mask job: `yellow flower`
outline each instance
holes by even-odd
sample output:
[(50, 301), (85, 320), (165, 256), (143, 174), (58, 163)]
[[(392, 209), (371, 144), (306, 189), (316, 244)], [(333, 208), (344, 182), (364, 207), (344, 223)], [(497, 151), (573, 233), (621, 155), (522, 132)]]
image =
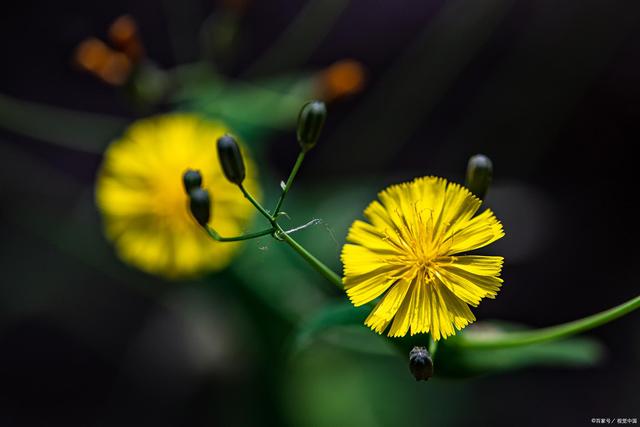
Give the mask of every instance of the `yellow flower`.
[[(210, 190), (212, 219), (210, 225), (223, 235), (240, 235), (253, 215), (253, 207), (243, 197), (239, 189), (224, 178), (217, 156), (216, 140), (228, 130), (222, 125), (205, 121), (192, 114), (169, 114), (139, 121), (130, 126), (122, 137), (111, 144), (106, 151), (101, 169), (98, 174), (96, 189), (97, 204), (103, 215), (105, 234), (114, 244), (118, 255), (125, 261), (147, 272), (170, 278), (188, 277), (207, 271), (219, 270), (228, 265), (239, 244), (215, 244), (190, 215), (188, 208), (188, 198), (182, 185), (182, 175), (188, 169), (200, 170), (203, 177), (203, 188)], [(252, 162), (245, 156), (248, 174), (244, 184), (254, 195), (258, 190)]]
[(494, 298), (503, 282), (499, 276), (504, 258), (496, 256), (458, 255), (487, 245), (504, 236), (502, 226), (489, 209), (474, 217), (482, 202), (462, 186), (434, 177), (423, 177), (410, 182), (392, 186), (379, 193), (380, 202), (374, 201), (363, 211), (370, 223), (356, 220), (351, 227), (341, 256), (344, 266), (344, 283), (347, 294), (354, 305), (358, 307), (382, 296), (364, 323), (380, 334), (393, 321), (388, 336), (405, 336), (410, 329), (411, 334), (430, 332), (434, 340), (446, 338), (476, 320), (468, 305), (476, 307), (483, 297)]

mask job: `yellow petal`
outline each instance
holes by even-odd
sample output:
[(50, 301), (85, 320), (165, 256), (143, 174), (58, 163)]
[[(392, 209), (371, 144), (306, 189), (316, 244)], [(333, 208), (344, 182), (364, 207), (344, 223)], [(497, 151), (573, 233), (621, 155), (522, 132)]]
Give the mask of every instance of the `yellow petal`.
[(500, 274), (504, 260), (504, 258), (499, 256), (466, 255), (464, 256), (454, 256), (437, 258), (434, 262), (439, 265), (451, 265), (474, 274), (486, 276), (497, 276)]
[(424, 279), (424, 275), (419, 275), (417, 280), (414, 286), (412, 298), (413, 300), (413, 305), (411, 315), (411, 336), (420, 333), (426, 333), (429, 331), (430, 323), (430, 317), (427, 309), (430, 303), (428, 289), (427, 291), (427, 286), (431, 286), (431, 284), (427, 284)]
[(492, 276), (483, 276), (474, 274), (467, 271), (450, 266), (439, 266), (434, 269), (437, 276), (450, 291), (463, 301), (474, 306), (476, 306), (484, 297), (494, 298), (500, 288), (503, 281), (501, 278)]
[(383, 255), (389, 255), (393, 256), (401, 254), (398, 249), (398, 247), (392, 244), (385, 234), (370, 224), (364, 222), (356, 219), (350, 228), (347, 237), (347, 241), (363, 246), (370, 250)]
[(375, 299), (381, 295), (405, 273), (408, 269), (396, 271), (396, 268), (381, 267), (366, 274), (345, 277), (344, 282), (345, 288), (350, 299), (355, 306), (359, 306), (367, 303)]
[(398, 280), (389, 290), (378, 303), (366, 319), (365, 324), (378, 333), (382, 333), (387, 327), (400, 307), (404, 300), (410, 285), (410, 282), (405, 280)]
[[(434, 288), (436, 289), (440, 297), (442, 310), (448, 314), (449, 321), (449, 325), (455, 326), (456, 330), (460, 330), (469, 324), (475, 321), (475, 317), (469, 308), (468, 305), (459, 299), (444, 286), (437, 284)], [(441, 335), (445, 338), (456, 333), (452, 328), (446, 328), (446, 330), (441, 330)]]
[(345, 275), (351, 276), (354, 275), (366, 274), (372, 270), (382, 267), (393, 267), (397, 262), (394, 257), (379, 252), (375, 249), (370, 249), (366, 247), (352, 244), (345, 244), (342, 251), (341, 258), (344, 264)]
[(447, 235), (447, 240), (451, 242), (446, 251), (446, 255), (450, 255), (469, 251), (483, 247), (499, 239), (505, 235), (502, 226), (491, 210), (487, 209), (481, 214), (470, 220), (460, 222), (450, 229)]
[(471, 194), (466, 188), (454, 183), (449, 183), (446, 188), (445, 198), (441, 210), (438, 220), (439, 227), (436, 227), (435, 233), (440, 233), (447, 234), (449, 230), (455, 228), (457, 224), (466, 222), (475, 214), (481, 205), (481, 201)]
[(401, 306), (395, 316), (388, 335), (392, 337), (400, 337), (406, 335), (409, 330), (412, 316), (416, 306), (416, 296), (418, 277), (416, 276), (410, 283), (408, 292)]

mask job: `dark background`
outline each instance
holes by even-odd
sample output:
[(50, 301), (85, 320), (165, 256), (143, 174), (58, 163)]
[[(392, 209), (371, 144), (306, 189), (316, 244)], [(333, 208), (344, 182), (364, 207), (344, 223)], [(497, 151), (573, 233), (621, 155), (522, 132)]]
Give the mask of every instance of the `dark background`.
[[(288, 63), (287, 54), (275, 65), (255, 67), (256, 59), (276, 41), (305, 4), (299, 1), (250, 1), (241, 21), (243, 42), (224, 72), (233, 77), (269, 75), (296, 69), (315, 70), (347, 56), (361, 61), (369, 72), (367, 86), (360, 94), (332, 105), (323, 141), (311, 154), (290, 197), (321, 199), (337, 187), (360, 186), (359, 199), (346, 196), (355, 217), (383, 186), (429, 173), (461, 182), (468, 156), (482, 151), (495, 161), (495, 183), (486, 202), (504, 222), (507, 237), (495, 245), (494, 252), (506, 255), (505, 284), (497, 299), (483, 303), (475, 312), (479, 319), (498, 318), (541, 327), (572, 320), (613, 306), (637, 295), (637, 159), (634, 148), (640, 133), (640, 5), (637, 1), (495, 0), (404, 1), (352, 0), (303, 64)], [(121, 265), (100, 236), (99, 217), (91, 203), (94, 174), (101, 158), (0, 130), (0, 272), (0, 425), (495, 425), (589, 425), (592, 418), (640, 417), (638, 317), (636, 313), (589, 333), (608, 348), (604, 362), (591, 369), (541, 368), (469, 380), (439, 380), (416, 384), (398, 360), (350, 353), (324, 344), (292, 362), (283, 351), (291, 330), (286, 321), (261, 307), (250, 292), (223, 286), (226, 276), (215, 279), (218, 286), (165, 283)], [(73, 48), (87, 36), (104, 37), (107, 25), (124, 12), (136, 17), (149, 56), (165, 68), (198, 58), (197, 29), (207, 15), (222, 7), (219, 3), (191, 0), (179, 2), (130, 1), (91, 2), (66, 0), (55, 2), (23, 1), (5, 5), (0, 21), (0, 93), (36, 102), (135, 119), (120, 93), (70, 66)], [(273, 174), (285, 175), (296, 154), (291, 131), (271, 134), (268, 160)], [(316, 230), (315, 237), (330, 247), (328, 232)], [(56, 228), (76, 230), (54, 238), (47, 232)], [(343, 243), (345, 226), (335, 224), (336, 240)], [(314, 207), (314, 215), (324, 216), (321, 204)]]

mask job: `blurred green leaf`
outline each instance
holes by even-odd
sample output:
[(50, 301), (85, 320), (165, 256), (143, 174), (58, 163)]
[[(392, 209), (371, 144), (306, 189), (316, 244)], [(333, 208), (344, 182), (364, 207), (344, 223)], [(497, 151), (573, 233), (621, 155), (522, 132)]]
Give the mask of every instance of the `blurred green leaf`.
[(350, 302), (346, 301), (345, 302), (328, 305), (323, 308), (300, 327), (294, 340), (293, 347), (294, 353), (302, 350), (314, 341), (315, 338), (324, 332), (339, 326), (347, 326), (362, 325), (370, 310), (368, 306), (354, 307)]
[[(601, 360), (604, 354), (604, 349), (600, 343), (592, 339), (582, 337), (534, 345), (491, 350), (465, 348), (455, 345), (459, 335), (439, 342), (435, 360), (435, 376), (445, 378), (464, 378), (539, 366), (580, 368), (593, 366)], [(318, 339), (330, 333), (330, 342), (342, 348), (378, 354), (395, 354), (403, 358), (407, 357), (409, 350), (415, 345), (427, 345), (427, 335), (423, 334), (397, 339), (386, 339), (389, 351), (381, 351), (382, 347), (360, 339), (354, 344), (352, 331), (341, 338), (339, 334), (345, 335), (347, 326), (361, 326), (371, 309), (370, 306), (354, 307), (346, 302), (327, 306), (306, 322), (298, 331), (293, 344), (294, 354), (302, 351)], [(493, 333), (521, 328), (515, 324), (486, 322), (476, 325), (485, 330), (489, 330)], [(372, 338), (378, 336), (362, 327)], [(396, 351), (390, 351), (394, 346)]]
[(522, 330), (522, 326), (501, 322), (484, 322), (473, 326), (459, 335), (439, 342), (435, 360), (435, 376), (462, 378), (539, 366), (580, 368), (593, 366), (601, 360), (604, 354), (604, 347), (597, 341), (590, 338), (582, 337), (532, 345), (498, 349), (477, 349), (463, 348), (455, 345), (460, 335), (480, 333), (497, 334), (511, 330)]
[(121, 118), (98, 114), (69, 110), (21, 100), (0, 94), (0, 127), (14, 133), (78, 151), (100, 154), (111, 140), (118, 135), (127, 124), (127, 120)]
[(374, 303), (356, 307), (351, 304), (345, 297), (343, 302), (327, 305), (319, 310), (305, 322), (299, 328), (293, 341), (292, 350), (294, 354), (304, 350), (320, 338), (341, 348), (369, 354), (382, 355), (399, 355), (403, 357), (408, 357), (409, 352), (415, 345), (427, 346), (429, 342), (427, 334), (421, 334), (399, 338), (388, 338), (384, 335), (374, 333), (364, 325), (364, 321), (373, 308)]
[[(474, 410), (459, 411), (460, 402), (472, 403), (477, 400), (473, 383), (432, 379), (427, 384), (415, 381), (406, 364), (401, 363), (395, 358), (370, 356), (317, 342), (309, 350), (291, 360), (285, 372), (286, 378), (284, 400), (292, 417), (291, 425), (321, 427), (345, 426), (354, 427), (429, 425), (427, 426), (456, 426), (473, 425)], [(379, 341), (385, 341), (361, 327), (362, 332)]]
[(316, 273), (301, 260), (291, 259), (289, 252), (290, 248), (268, 236), (245, 243), (243, 251), (238, 256), (230, 268), (235, 278), (267, 305), (279, 312), (292, 322), (296, 322), (317, 306), (322, 304), (325, 297), (317, 285), (322, 278), (318, 278)]
[(281, 129), (287, 129), (295, 123), (300, 107), (314, 95), (314, 80), (306, 74), (283, 76), (253, 83), (237, 81), (233, 82), (225, 82), (218, 80), (211, 80), (207, 82), (201, 82), (194, 86), (187, 86), (175, 95), (173, 100), (177, 103), (180, 109), (200, 113), (212, 119), (222, 120), (247, 141), (258, 139), (266, 132)]

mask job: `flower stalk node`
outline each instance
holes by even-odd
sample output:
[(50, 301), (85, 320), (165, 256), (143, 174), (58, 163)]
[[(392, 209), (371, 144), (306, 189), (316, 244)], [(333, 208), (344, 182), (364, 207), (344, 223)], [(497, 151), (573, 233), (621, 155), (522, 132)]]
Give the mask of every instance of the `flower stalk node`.
[(276, 240), (281, 241), (285, 241), (284, 234), (286, 233), (282, 230), (278, 229), (273, 232), (273, 236)]

